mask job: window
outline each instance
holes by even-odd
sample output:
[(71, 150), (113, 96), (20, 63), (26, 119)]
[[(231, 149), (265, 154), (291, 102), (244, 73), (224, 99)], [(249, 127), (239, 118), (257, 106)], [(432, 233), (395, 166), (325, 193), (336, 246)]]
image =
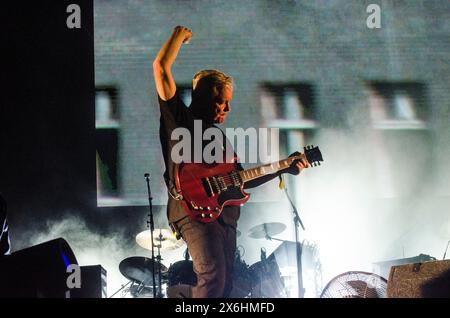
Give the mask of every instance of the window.
[(95, 97), (96, 133), (96, 159), (97, 181), (97, 195), (98, 205), (104, 205), (107, 200), (118, 196), (118, 154), (119, 124), (118, 101), (118, 95), (117, 90), (113, 87), (97, 87)]
[(431, 156), (431, 137), (427, 128), (427, 119), (428, 109), (426, 100), (425, 87), (422, 83), (410, 82), (370, 82), (368, 86), (368, 105), (372, 126), (374, 130), (372, 135), (374, 152), (375, 178), (379, 195), (385, 198), (405, 197), (414, 195), (426, 179), (423, 167), (429, 164)]
[(314, 134), (314, 129), (319, 128), (316, 121), (315, 100), (313, 85), (302, 83), (274, 84), (270, 83), (264, 83), (261, 87), (260, 99), (261, 103), (261, 115), (266, 126), (273, 128), (280, 128), (280, 156), (286, 156), (295, 151), (301, 150), (305, 146), (311, 141)]
[(424, 89), (424, 85), (420, 83), (410, 82), (401, 82), (397, 83), (391, 82), (371, 82), (369, 85), (369, 108), (372, 121), (374, 128), (383, 129), (426, 129), (427, 111)]
[[(285, 158), (295, 151), (303, 152), (303, 147), (312, 144), (318, 128), (316, 107), (315, 102), (315, 92), (313, 86), (307, 83), (263, 83), (260, 88), (261, 116), (263, 120), (263, 125), (272, 128), (276, 128), (280, 129), (280, 137), (279, 152), (281, 158)], [(287, 178), (288, 183), (287, 186), (290, 192), (299, 198), (298, 178)]]

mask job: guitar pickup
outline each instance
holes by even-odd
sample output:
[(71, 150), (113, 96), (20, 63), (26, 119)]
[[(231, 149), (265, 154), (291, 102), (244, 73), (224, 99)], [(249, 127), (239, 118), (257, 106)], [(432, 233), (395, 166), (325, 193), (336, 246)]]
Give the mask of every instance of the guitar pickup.
[(215, 194), (214, 193), (209, 177), (205, 177), (207, 178), (202, 178), (203, 188), (204, 186), (205, 191), (209, 197), (211, 197)]
[(221, 190), (224, 191), (228, 190), (227, 189), (227, 186), (225, 181), (223, 177), (217, 177), (217, 180)]

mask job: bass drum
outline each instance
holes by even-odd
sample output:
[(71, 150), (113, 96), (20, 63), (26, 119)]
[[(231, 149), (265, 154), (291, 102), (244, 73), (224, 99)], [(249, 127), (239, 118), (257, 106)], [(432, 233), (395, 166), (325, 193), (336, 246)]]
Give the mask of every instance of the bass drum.
[(193, 262), (189, 260), (185, 260), (174, 263), (170, 266), (168, 272), (168, 277), (167, 298), (191, 298), (191, 287), (197, 285), (197, 278), (195, 273), (193, 269)]

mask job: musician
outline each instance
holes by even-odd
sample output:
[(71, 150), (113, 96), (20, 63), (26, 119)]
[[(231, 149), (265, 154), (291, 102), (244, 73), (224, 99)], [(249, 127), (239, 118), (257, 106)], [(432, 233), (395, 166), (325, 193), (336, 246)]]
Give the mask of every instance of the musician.
[[(200, 298), (229, 297), (232, 287), (232, 273), (236, 247), (236, 233), (237, 221), (240, 215), (240, 206), (225, 206), (222, 213), (217, 222), (205, 223), (194, 221), (188, 217), (181, 203), (178, 199), (174, 186), (175, 165), (170, 155), (172, 147), (178, 142), (170, 139), (173, 130), (178, 127), (184, 127), (193, 132), (194, 120), (202, 120), (202, 126), (204, 130), (214, 125), (223, 123), (231, 109), (231, 102), (233, 95), (233, 81), (231, 77), (217, 70), (203, 70), (193, 76), (192, 102), (189, 108), (181, 101), (172, 73), (171, 68), (183, 44), (188, 42), (193, 34), (191, 30), (182, 26), (177, 26), (161, 48), (153, 63), (153, 69), (161, 115), (160, 122), (160, 138), (166, 169), (164, 176), (169, 192), (167, 213), (169, 224), (186, 242), (193, 261), (194, 270), (197, 275), (197, 285), (191, 288), (189, 295), (182, 295), (186, 297)], [(293, 163), (291, 167), (281, 172), (296, 174), (310, 165), (305, 158)], [(277, 173), (246, 183), (244, 188), (253, 188), (276, 177), (281, 173)]]

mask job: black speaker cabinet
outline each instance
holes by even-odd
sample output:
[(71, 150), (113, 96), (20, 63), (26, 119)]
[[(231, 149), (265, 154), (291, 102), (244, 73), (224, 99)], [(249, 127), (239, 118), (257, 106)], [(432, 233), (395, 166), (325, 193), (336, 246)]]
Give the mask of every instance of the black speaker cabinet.
[(81, 288), (74, 288), (70, 290), (70, 298), (107, 298), (107, 271), (100, 265), (94, 265), (92, 266), (81, 266)]
[(76, 265), (78, 264), (74, 254), (68, 243), (63, 238), (60, 238), (43, 243), (15, 252), (8, 256), (4, 256), (0, 258), (0, 297), (15, 298), (65, 298), (66, 292), (68, 290), (66, 281), (68, 274), (66, 270), (69, 265)]

